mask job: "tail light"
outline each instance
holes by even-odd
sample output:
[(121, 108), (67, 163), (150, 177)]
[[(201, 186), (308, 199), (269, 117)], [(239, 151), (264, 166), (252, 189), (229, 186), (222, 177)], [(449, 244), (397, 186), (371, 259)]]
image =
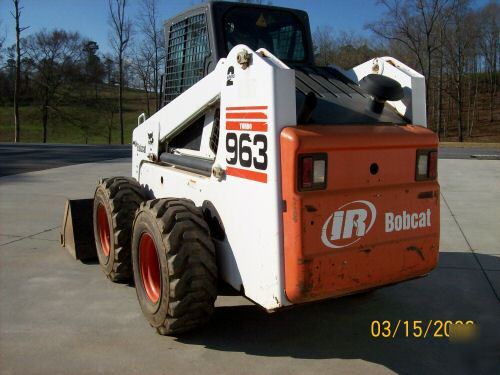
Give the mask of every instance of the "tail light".
[(429, 152), (429, 162), (428, 175), (429, 179), (436, 179), (437, 177), (437, 164), (438, 154), (436, 150)]
[(416, 172), (415, 177), (416, 181), (431, 180), (435, 180), (437, 177), (437, 150), (433, 149), (434, 150), (417, 150), (416, 159)]
[(299, 155), (298, 172), (298, 191), (318, 190), (325, 189), (327, 181), (327, 154), (323, 153), (316, 154)]

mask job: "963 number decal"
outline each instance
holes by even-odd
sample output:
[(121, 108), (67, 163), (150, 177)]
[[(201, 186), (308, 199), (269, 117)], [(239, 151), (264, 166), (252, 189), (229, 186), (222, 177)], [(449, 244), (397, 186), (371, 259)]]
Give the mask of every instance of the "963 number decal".
[(266, 134), (268, 130), (268, 120), (267, 111), (268, 107), (265, 105), (257, 105), (255, 106), (238, 106), (226, 107), (226, 120), (225, 124), (226, 130), (226, 160), (227, 164), (226, 174), (230, 176), (254, 181), (262, 183), (267, 183), (268, 179), (268, 140)]
[(267, 149), (268, 145), (266, 134), (256, 134), (252, 136), (248, 133), (227, 133), (226, 140), (226, 149), (228, 156), (226, 160), (228, 164), (233, 165), (238, 164), (246, 168), (253, 168), (260, 170), (266, 170), (268, 165)]

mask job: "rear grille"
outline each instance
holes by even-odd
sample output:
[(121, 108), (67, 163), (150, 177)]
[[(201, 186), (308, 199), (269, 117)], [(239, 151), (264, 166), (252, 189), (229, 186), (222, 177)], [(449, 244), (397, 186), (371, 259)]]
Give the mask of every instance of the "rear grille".
[(373, 124), (380, 123), (403, 124), (408, 121), (398, 114), (393, 107), (386, 105), (382, 114), (378, 114), (369, 110), (371, 100), (369, 95), (357, 84), (333, 67), (320, 67), (312, 65), (289, 64), (295, 71), (297, 117), (300, 118), (306, 95), (312, 92), (318, 101), (305, 124), (321, 124), (325, 125), (342, 124)]

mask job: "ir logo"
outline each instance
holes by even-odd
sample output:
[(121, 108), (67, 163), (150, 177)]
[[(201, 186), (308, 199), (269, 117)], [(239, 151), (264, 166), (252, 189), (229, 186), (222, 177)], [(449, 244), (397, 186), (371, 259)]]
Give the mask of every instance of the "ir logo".
[(337, 209), (334, 213), (327, 218), (322, 228), (321, 238), (324, 245), (330, 248), (341, 248), (349, 246), (357, 242), (371, 230), (375, 222), (376, 216), (376, 208), (371, 202), (363, 200), (359, 200), (345, 204)]

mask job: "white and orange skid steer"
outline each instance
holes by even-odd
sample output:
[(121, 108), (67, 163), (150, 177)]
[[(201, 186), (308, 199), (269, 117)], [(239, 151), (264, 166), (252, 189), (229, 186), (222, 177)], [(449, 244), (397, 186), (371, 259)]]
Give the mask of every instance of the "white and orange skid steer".
[[(105, 275), (114, 282), (134, 279), (139, 302), (146, 319), (161, 334), (175, 334), (194, 329), (208, 321), (214, 309), (219, 278), (269, 312), (293, 305), (360, 292), (426, 275), (437, 265), (439, 240), (439, 186), (437, 180), (437, 136), (426, 128), (424, 77), (394, 58), (379, 57), (347, 71), (334, 67), (315, 66), (308, 17), (304, 11), (261, 5), (213, 2), (192, 8), (166, 22), (166, 69), (163, 77), (162, 108), (148, 119), (142, 114), (133, 133), (131, 177), (111, 177), (99, 181), (93, 200), (68, 201), (61, 239), (78, 259), (92, 255), (93, 244)], [(92, 217), (93, 227), (82, 225)]]

